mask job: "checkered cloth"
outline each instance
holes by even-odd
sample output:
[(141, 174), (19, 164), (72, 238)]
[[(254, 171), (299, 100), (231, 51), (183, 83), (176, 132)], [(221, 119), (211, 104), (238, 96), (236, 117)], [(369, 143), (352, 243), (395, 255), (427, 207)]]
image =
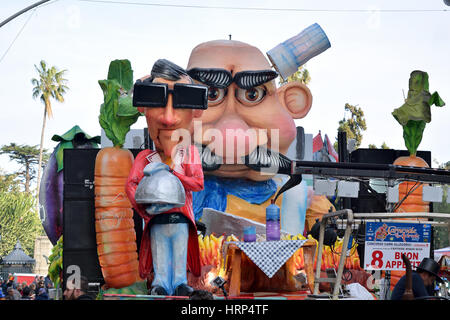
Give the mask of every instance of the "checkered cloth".
[(236, 245), (270, 278), (281, 268), (284, 264), (307, 240), (281, 240), (279, 241), (246, 242), (239, 242), (233, 241), (227, 243), (232, 243)]

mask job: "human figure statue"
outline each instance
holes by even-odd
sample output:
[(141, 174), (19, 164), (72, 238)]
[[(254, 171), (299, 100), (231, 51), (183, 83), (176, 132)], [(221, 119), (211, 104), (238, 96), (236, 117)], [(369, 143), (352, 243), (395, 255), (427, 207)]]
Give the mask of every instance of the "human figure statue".
[[(194, 118), (198, 118), (207, 107), (207, 86), (195, 84), (184, 69), (165, 59), (161, 59), (155, 62), (150, 75), (137, 81), (134, 87), (134, 104), (146, 117), (149, 134), (155, 145), (155, 150), (143, 150), (136, 157), (127, 181), (126, 192), (134, 208), (144, 220), (145, 224), (139, 254), (139, 269), (141, 278), (147, 278), (153, 269), (154, 277), (149, 290), (150, 295), (165, 295), (188, 296), (193, 290), (187, 283), (187, 266), (193, 275), (200, 276), (201, 268), (197, 232), (192, 205), (192, 192), (202, 190), (204, 182), (202, 168), (197, 148), (191, 144), (190, 134), (191, 124)], [(177, 199), (184, 199), (181, 204)], [(182, 186), (175, 183), (180, 181)]]

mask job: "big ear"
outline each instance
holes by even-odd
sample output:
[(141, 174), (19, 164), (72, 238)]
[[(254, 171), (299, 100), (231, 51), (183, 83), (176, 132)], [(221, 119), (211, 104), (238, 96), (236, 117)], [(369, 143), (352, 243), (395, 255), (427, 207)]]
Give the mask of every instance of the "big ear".
[(312, 95), (308, 87), (300, 82), (294, 81), (295, 82), (290, 82), (283, 85), (277, 89), (277, 93), (280, 99), (280, 102), (294, 119), (300, 119), (306, 116), (311, 108), (312, 104)]

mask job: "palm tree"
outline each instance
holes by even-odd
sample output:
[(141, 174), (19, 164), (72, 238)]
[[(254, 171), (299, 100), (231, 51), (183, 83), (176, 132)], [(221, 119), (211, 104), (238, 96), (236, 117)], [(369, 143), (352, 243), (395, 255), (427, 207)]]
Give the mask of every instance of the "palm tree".
[(67, 80), (63, 77), (66, 70), (59, 71), (56, 67), (53, 66), (47, 70), (47, 65), (45, 61), (41, 59), (39, 67), (35, 65), (35, 67), (39, 75), (39, 79), (33, 78), (31, 81), (33, 85), (32, 95), (35, 100), (38, 96), (45, 107), (44, 112), (43, 121), (41, 134), (39, 159), (37, 181), (37, 199), (39, 199), (39, 192), (42, 164), (43, 144), (47, 115), (50, 119), (52, 117), (51, 98), (52, 98), (59, 102), (64, 102), (64, 98), (63, 96), (69, 88), (66, 86)]

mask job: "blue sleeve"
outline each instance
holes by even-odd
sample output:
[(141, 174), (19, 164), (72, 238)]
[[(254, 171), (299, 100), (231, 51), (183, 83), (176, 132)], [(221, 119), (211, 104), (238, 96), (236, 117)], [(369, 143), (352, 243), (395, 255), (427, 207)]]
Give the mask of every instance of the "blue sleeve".
[(413, 289), (414, 297), (416, 298), (420, 297), (429, 296), (430, 295), (428, 291), (426, 289), (423, 281), (419, 274), (413, 272), (412, 283), (413, 281)]
[(405, 284), (406, 278), (404, 275), (397, 283), (394, 288), (391, 295), (391, 300), (401, 300), (403, 296), (405, 289)]
[[(412, 286), (414, 297), (415, 298), (421, 297), (428, 296), (430, 295), (428, 291), (426, 289), (423, 281), (419, 274), (413, 271), (412, 276)], [(394, 289), (391, 295), (391, 300), (401, 300), (403, 296), (405, 289), (406, 282), (406, 278), (404, 275), (398, 282), (394, 288)]]

